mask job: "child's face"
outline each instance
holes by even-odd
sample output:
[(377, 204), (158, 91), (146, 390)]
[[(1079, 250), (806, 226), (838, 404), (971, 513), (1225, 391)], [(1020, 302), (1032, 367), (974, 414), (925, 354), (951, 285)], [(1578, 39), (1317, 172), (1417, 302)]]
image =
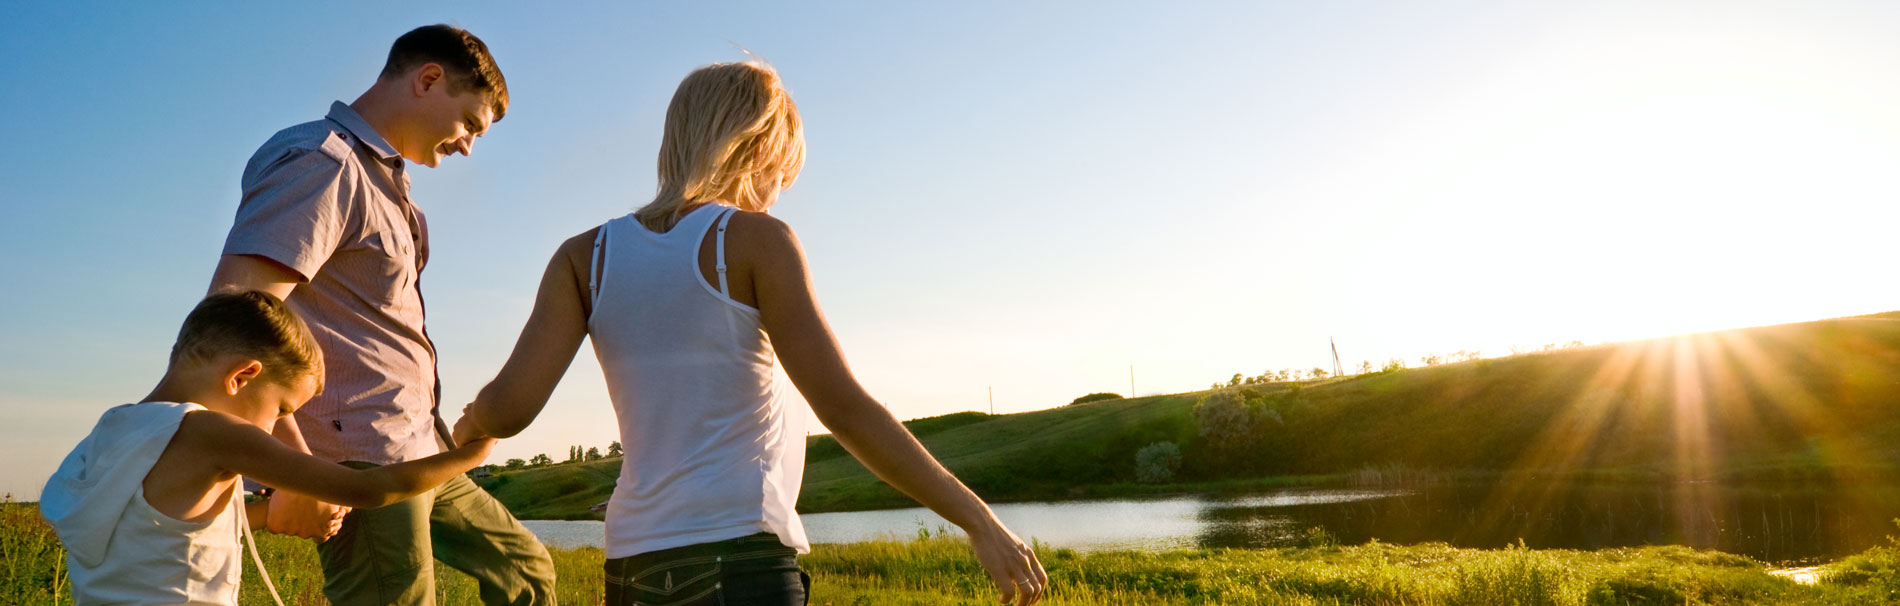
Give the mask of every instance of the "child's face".
[(257, 409), (274, 411), (272, 418), (280, 419), (293, 413), (317, 393), (317, 379), (312, 375), (304, 375), (295, 379), (289, 384), (273, 380), (261, 380), (254, 383), (245, 390), (245, 396), (253, 402), (259, 405)]

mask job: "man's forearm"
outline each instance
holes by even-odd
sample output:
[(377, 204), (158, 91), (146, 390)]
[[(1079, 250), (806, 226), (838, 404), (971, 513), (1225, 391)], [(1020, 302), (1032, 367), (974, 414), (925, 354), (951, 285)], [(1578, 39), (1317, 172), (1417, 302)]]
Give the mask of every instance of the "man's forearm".
[(294, 414), (278, 420), (271, 434), (287, 446), (305, 454), (312, 454), (301, 433), (300, 427), (297, 422)]

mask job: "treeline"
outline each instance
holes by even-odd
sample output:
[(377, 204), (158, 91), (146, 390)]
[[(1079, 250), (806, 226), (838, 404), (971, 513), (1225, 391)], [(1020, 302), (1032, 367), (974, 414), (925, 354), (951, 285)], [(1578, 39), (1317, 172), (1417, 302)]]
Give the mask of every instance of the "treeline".
[[(1258, 375), (1249, 376), (1243, 373), (1236, 373), (1225, 382), (1216, 381), (1210, 385), (1210, 389), (1220, 389), (1250, 385), (1321, 380), (1335, 376), (1329, 371), (1319, 366), (1308, 370), (1292, 369), (1267, 370)], [(1483, 357), (1481, 351), (1460, 349), (1454, 352), (1426, 354), (1416, 358), (1420, 367), (1477, 360)], [(1362, 360), (1358, 366), (1346, 368), (1347, 376), (1394, 372), (1411, 367), (1404, 358), (1391, 358), (1377, 366), (1371, 360)], [(1574, 340), (1564, 343), (1550, 343), (1538, 348), (1511, 346), (1511, 355), (1515, 356), (1542, 353), (1584, 347), (1584, 342)]]
[[(1900, 474), (1900, 406), (1900, 314), (1725, 331), (1591, 347), (1575, 342), (1485, 360), (1474, 354), (1426, 357), (1417, 369), (1371, 373), (1325, 383), (1229, 382), (1201, 396), (1192, 408), (1193, 434), (1127, 451), (1128, 479), (1152, 482), (1197, 482), (1285, 475), (1346, 473), (1371, 468), (1532, 473), (1610, 472), (1620, 476), (1665, 479), (1818, 479)], [(1470, 364), (1446, 364), (1459, 357)]]
[[(621, 442), (612, 441), (604, 453), (597, 447), (571, 446), (566, 457), (559, 463), (569, 463), (593, 461), (623, 456)], [(489, 472), (512, 471), (545, 467), (557, 464), (548, 454), (538, 454), (528, 459), (512, 458), (499, 465), (492, 464), (484, 466)]]

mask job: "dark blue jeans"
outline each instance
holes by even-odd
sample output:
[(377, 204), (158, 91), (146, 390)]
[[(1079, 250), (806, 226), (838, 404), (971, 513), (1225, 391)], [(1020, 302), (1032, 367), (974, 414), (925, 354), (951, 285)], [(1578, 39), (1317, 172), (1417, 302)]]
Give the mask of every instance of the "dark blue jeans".
[(605, 560), (605, 604), (609, 606), (805, 606), (810, 580), (797, 564), (795, 550), (781, 544), (774, 534), (760, 533), (731, 540), (685, 546)]

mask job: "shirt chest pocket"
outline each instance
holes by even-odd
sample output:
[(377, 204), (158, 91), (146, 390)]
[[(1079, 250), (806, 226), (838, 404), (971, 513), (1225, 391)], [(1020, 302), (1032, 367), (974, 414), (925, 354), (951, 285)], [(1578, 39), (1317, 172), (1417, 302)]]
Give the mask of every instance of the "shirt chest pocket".
[(408, 293), (413, 291), (416, 274), (415, 243), (406, 226), (386, 219), (371, 222), (372, 232), (367, 235), (361, 261), (361, 283), (364, 297), (383, 306), (397, 306), (403, 303)]

